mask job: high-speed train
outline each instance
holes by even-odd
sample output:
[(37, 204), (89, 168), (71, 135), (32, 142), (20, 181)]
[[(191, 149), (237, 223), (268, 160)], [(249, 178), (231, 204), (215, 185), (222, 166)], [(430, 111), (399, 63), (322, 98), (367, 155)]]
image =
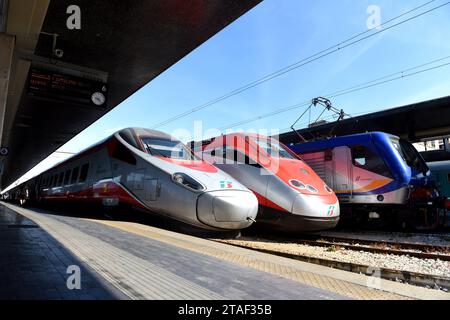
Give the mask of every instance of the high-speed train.
[(130, 206), (146, 211), (165, 216), (202, 230), (220, 231), (239, 230), (250, 226), (256, 217), (259, 203), (253, 193), (226, 173), (196, 157), (189, 148), (173, 137), (162, 132), (139, 128), (128, 128), (117, 132), (108, 138), (37, 176), (9, 192), (13, 199), (18, 200), (23, 204), (31, 200), (42, 202), (67, 202), (74, 201), (100, 205), (105, 207)]
[(200, 143), (192, 142), (193, 147), (198, 156), (213, 164), (233, 177), (255, 193), (260, 205), (255, 226), (260, 226), (267, 229), (288, 232), (313, 231), (333, 228), (338, 224), (340, 209), (338, 200), (332, 189), (327, 186), (316, 174), (312, 169), (276, 139), (261, 135), (242, 133), (235, 133), (214, 138)]
[(411, 143), (398, 137), (381, 132), (372, 132), (332, 138), (292, 145), (290, 149), (305, 160), (335, 191), (340, 201), (344, 216), (350, 213), (353, 219), (363, 219), (376, 218), (395, 223), (408, 224), (416, 228), (432, 228), (436, 227), (442, 214), (441, 209), (442, 201), (431, 178), (430, 170), (421, 156)]

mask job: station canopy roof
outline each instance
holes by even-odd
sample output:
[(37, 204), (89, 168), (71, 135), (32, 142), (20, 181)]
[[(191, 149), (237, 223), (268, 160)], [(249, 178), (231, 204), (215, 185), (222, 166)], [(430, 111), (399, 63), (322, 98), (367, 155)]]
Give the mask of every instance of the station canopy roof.
[[(179, 0), (94, 0), (9, 0), (4, 31), (17, 37), (10, 80), (4, 125), (1, 135), (2, 145), (9, 147), (9, 155), (5, 158), (1, 183), (4, 188), (99, 118), (235, 20), (259, 3), (262, 0), (195, 0), (191, 1)], [(81, 29), (68, 30), (67, 21), (70, 16), (67, 12), (70, 5), (78, 5), (81, 13)], [(97, 94), (90, 101), (92, 91), (100, 91), (104, 96)], [(63, 51), (62, 57), (57, 56)]]

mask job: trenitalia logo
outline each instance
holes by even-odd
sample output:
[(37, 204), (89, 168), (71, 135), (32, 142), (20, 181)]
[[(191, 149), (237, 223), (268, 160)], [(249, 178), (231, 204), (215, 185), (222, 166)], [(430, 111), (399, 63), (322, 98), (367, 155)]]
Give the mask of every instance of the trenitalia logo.
[(223, 180), (225, 181), (220, 181), (220, 187), (223, 189), (229, 189), (233, 188), (233, 182), (229, 181), (227, 181)]
[(334, 214), (335, 206), (333, 205), (331, 205), (328, 210), (327, 214), (328, 216), (332, 216)]

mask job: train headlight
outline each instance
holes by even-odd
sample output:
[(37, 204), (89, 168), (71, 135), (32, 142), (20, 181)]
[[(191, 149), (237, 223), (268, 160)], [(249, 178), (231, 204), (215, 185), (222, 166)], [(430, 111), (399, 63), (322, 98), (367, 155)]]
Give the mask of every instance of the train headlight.
[(306, 189), (312, 193), (318, 193), (318, 190), (314, 187), (310, 185), (308, 185), (307, 184)]
[(172, 176), (172, 181), (182, 186), (195, 191), (201, 191), (205, 189), (204, 186), (197, 181), (195, 179), (184, 173), (174, 173)]
[(289, 184), (294, 187), (298, 189), (302, 189), (302, 190), (306, 189), (306, 185), (300, 181), (296, 179), (291, 179), (290, 181), (289, 179)]
[(324, 187), (327, 192), (331, 194), (333, 193), (332, 189), (328, 186), (326, 184)]
[(173, 175), (173, 180), (178, 183), (181, 184), (183, 184), (184, 180), (184, 176), (182, 174), (178, 173), (177, 173)]

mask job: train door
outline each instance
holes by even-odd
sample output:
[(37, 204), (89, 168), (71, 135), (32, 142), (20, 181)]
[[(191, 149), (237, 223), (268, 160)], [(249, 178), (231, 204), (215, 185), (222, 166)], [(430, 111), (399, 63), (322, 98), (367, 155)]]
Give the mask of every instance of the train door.
[(352, 160), (351, 149), (346, 146), (338, 147), (333, 149), (333, 180), (334, 184), (333, 187), (335, 192), (338, 196), (341, 201), (350, 201), (352, 197), (353, 191), (352, 164)]

